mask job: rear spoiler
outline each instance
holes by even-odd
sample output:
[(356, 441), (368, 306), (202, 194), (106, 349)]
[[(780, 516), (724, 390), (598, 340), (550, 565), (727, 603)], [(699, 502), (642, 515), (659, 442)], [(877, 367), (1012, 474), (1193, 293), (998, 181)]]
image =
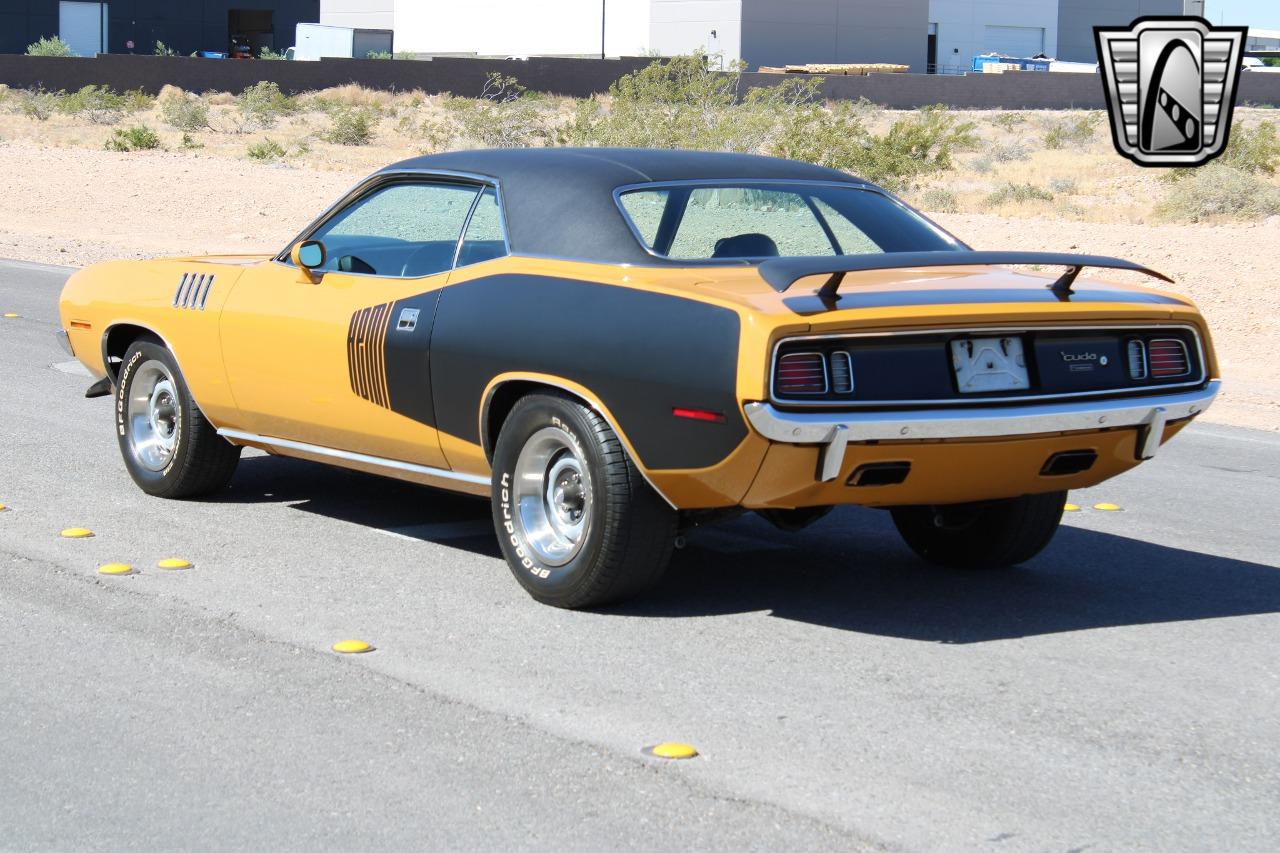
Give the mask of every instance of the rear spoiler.
[(1041, 265), (1066, 267), (1067, 271), (1049, 287), (1060, 295), (1069, 294), (1077, 277), (1085, 267), (1125, 270), (1142, 273), (1169, 283), (1174, 280), (1161, 273), (1130, 261), (1103, 256), (1039, 252), (943, 250), (935, 251), (816, 257), (789, 257), (765, 260), (758, 267), (761, 276), (778, 292), (785, 292), (802, 278), (817, 275), (830, 275), (817, 293), (824, 301), (838, 300), (838, 290), (846, 273), (856, 272), (934, 267), (1006, 265)]

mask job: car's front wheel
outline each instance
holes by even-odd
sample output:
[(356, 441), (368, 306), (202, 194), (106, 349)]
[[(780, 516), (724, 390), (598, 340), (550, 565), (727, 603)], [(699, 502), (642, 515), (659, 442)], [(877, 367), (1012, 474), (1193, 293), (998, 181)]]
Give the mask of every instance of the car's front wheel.
[(1060, 491), (1004, 500), (960, 505), (903, 507), (891, 509), (893, 521), (908, 546), (927, 561), (946, 566), (965, 568), (996, 568), (1010, 566), (1029, 560), (1046, 547), (1058, 529), (1065, 506), (1066, 492)]
[(204, 495), (220, 490), (228, 483), (238, 463), (241, 449), (221, 438), (196, 405), (171, 352), (158, 342), (144, 339), (134, 342), (125, 354), (116, 383), (116, 416), (117, 436), (126, 467), (137, 485), (148, 494), (169, 498), (186, 498)]
[(553, 394), (535, 394), (520, 399), (504, 421), (495, 447), (493, 463), (493, 519), (503, 552), (518, 582), (539, 602), (566, 608), (597, 606), (639, 594), (659, 581), (669, 561), (676, 535), (677, 515), (643, 479), (611, 427), (598, 413), (574, 400)]

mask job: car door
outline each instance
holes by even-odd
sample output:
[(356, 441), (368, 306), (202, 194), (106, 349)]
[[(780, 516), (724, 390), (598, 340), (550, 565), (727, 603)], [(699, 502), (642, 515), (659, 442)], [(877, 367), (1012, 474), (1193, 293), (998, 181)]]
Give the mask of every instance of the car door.
[(239, 414), (240, 431), (439, 468), (447, 467), (436, 430), (430, 383), (429, 348), (437, 298), (455, 262), (462, 233), (484, 185), (457, 180), (390, 176), (370, 183), (316, 225), (305, 238), (320, 241), (326, 248), (326, 261), (309, 276), (284, 256), (256, 266), (237, 283), (221, 315), (221, 338), (228, 379)]

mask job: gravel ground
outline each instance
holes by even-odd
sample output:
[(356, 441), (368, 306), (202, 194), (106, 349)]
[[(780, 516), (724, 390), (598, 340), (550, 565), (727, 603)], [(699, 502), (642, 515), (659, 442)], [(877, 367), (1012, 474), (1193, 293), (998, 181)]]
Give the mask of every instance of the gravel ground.
[[(167, 254), (275, 251), (367, 172), (259, 164), (220, 156), (172, 151), (124, 154), (79, 148), (47, 148), (27, 139), (0, 143), (0, 193), (8, 200), (0, 224), (0, 257), (76, 266), (112, 258), (141, 258)], [(1280, 246), (1280, 217), (1251, 225), (1148, 225), (956, 214), (936, 216), (939, 222), (976, 248), (1074, 251), (1125, 256), (1172, 275), (1179, 283), (1171, 289), (1193, 296), (1211, 322), (1227, 382), (1225, 392), (1208, 415), (1208, 420), (1280, 431), (1280, 379), (1271, 363), (1280, 347), (1280, 289), (1274, 284), (1274, 249)]]

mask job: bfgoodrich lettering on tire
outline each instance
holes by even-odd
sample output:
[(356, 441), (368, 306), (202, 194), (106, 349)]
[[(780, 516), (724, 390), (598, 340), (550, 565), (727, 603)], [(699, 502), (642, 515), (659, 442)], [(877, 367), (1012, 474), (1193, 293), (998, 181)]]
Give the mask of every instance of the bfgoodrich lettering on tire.
[(594, 607), (638, 594), (658, 582), (670, 558), (676, 532), (676, 513), (656, 494), (639, 473), (608, 423), (597, 413), (573, 399), (548, 393), (526, 396), (515, 405), (502, 426), (495, 449), (493, 464), (493, 514), (495, 527), (504, 555), (516, 579), (537, 601), (566, 608)]
[(158, 341), (145, 339), (134, 342), (125, 354), (116, 385), (115, 413), (117, 437), (127, 470), (141, 489), (149, 494), (171, 498), (195, 497), (217, 491), (228, 483), (238, 463), (241, 449), (222, 439), (196, 406), (172, 354)]

